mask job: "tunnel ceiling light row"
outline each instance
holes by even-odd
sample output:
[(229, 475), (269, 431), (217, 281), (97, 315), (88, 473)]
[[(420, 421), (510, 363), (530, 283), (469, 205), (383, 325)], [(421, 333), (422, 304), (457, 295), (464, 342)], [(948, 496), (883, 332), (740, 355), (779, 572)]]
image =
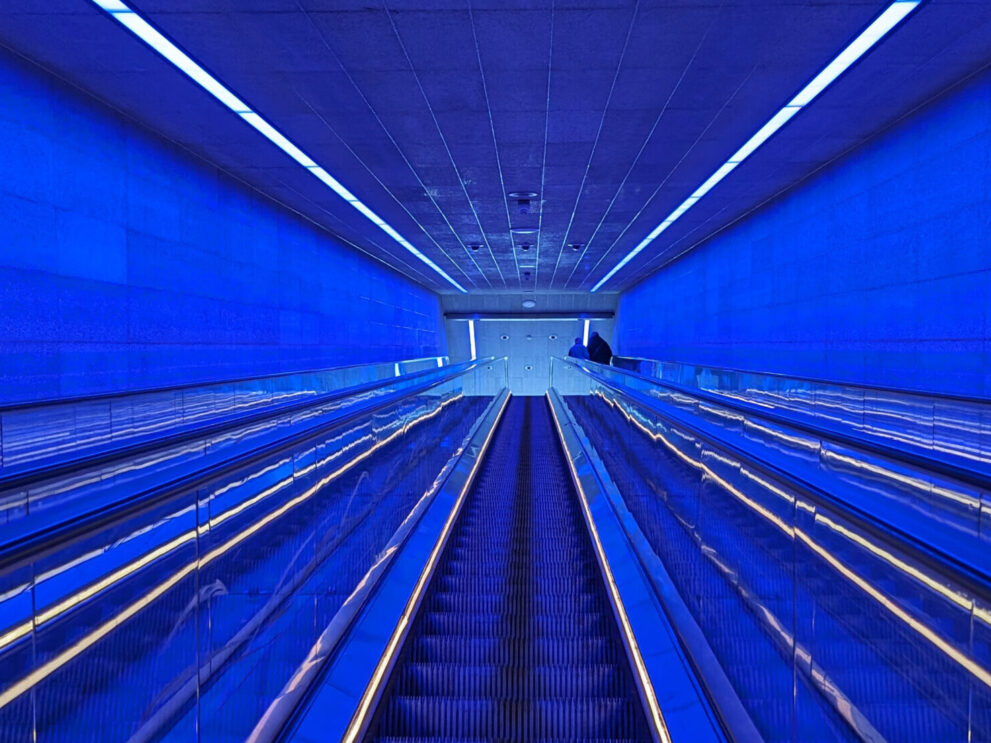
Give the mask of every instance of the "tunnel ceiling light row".
[(607, 274), (594, 285), (591, 291), (596, 292), (611, 278), (739, 165), (769, 139), (795, 115), (817, 97), (852, 65), (912, 12), (923, 0), (896, 0), (852, 42), (764, 125), (697, 189), (659, 224), (634, 248), (619, 261)]
[(463, 287), (435, 263), (413, 245), (270, 123), (167, 38), (141, 15), (119, 0), (91, 0), (213, 96), (217, 100), (242, 119), (307, 170), (410, 253), (429, 267), (460, 292), (467, 292)]

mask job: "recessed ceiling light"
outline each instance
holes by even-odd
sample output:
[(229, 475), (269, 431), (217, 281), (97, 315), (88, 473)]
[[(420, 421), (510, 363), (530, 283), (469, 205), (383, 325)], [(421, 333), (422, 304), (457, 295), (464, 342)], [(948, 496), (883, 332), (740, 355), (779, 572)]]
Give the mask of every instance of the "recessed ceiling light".
[(834, 81), (901, 22), (920, 4), (922, 0), (895, 0), (886, 9), (799, 92), (768, 121), (700, 186), (592, 287), (591, 291), (596, 292), (623, 267), (731, 172), (786, 124), (794, 116), (817, 97)]
[(268, 121), (251, 108), (220, 81), (208, 72), (142, 16), (121, 0), (92, 0), (94, 4), (102, 9), (191, 79), (223, 105), (230, 110), (337, 194), (351, 206), (388, 235), (405, 249), (461, 292), (467, 292), (464, 288), (428, 257), (414, 246), (297, 146)]
[(516, 199), (517, 203), (517, 210), (519, 215), (526, 215), (530, 213), (531, 209), (531, 200), (538, 196), (537, 192), (533, 191), (514, 191), (507, 194), (511, 198)]
[(536, 301), (531, 299), (523, 300), (522, 305), (524, 308), (531, 309), (537, 306)]
[(509, 231), (515, 236), (527, 236), (534, 235), (538, 233), (538, 229), (534, 227), (522, 227), (520, 228), (513, 228)]

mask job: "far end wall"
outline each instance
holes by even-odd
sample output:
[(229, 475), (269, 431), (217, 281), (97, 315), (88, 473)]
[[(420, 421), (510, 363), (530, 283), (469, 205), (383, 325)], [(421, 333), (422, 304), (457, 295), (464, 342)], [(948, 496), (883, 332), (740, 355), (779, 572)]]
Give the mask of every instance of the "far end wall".
[[(582, 337), (584, 321), (579, 319), (530, 319), (524, 320), (480, 319), (475, 321), (476, 354), (478, 358), (507, 356), (508, 385), (513, 394), (525, 396), (542, 396), (548, 388), (551, 370), (551, 356), (566, 356), (576, 337)], [(448, 346), (452, 363), (469, 360), (470, 352), (467, 320), (447, 320)], [(599, 332), (606, 340), (611, 340), (614, 319), (591, 319), (590, 331)], [(501, 367), (496, 368), (497, 375), (502, 374)]]
[(616, 332), (616, 353), (887, 386), (976, 395), (991, 394), (991, 80), (990, 74), (930, 107), (792, 193), (632, 288), (621, 297)]

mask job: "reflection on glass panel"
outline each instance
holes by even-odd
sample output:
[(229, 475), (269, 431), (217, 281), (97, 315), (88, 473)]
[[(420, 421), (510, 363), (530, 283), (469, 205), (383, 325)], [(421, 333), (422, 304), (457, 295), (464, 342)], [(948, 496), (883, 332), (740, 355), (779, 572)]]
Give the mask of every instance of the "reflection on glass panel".
[[(735, 454), (714, 440), (702, 439), (623, 392), (593, 381), (591, 395), (566, 398), (575, 418), (597, 450), (621, 497), (672, 580), (755, 724), (767, 741), (866, 740), (965, 741), (991, 737), (991, 618), (986, 597), (946, 566), (923, 560), (895, 537), (884, 537), (795, 483)], [(897, 470), (854, 451), (831, 446), (826, 465), (847, 490), (859, 487), (864, 496), (881, 491), (895, 504), (920, 509), (931, 523), (943, 522), (975, 535), (981, 494), (944, 478)], [(780, 430), (763, 433), (781, 445)]]
[(795, 419), (841, 431), (854, 432), (894, 446), (909, 446), (983, 465), (991, 465), (991, 401), (876, 388), (773, 374), (639, 358), (615, 357), (613, 365), (659, 382), (704, 391), (734, 402), (745, 403), (759, 409), (787, 414)]
[[(618, 390), (643, 403), (634, 406), (620, 405), (621, 413), (634, 421), (651, 414), (643, 412), (649, 408), (667, 416), (699, 426), (724, 442), (728, 442), (830, 494), (849, 505), (866, 510), (948, 553), (972, 563), (981, 559), (982, 542), (988, 538), (981, 531), (981, 488), (971, 483), (981, 481), (976, 472), (968, 480), (932, 472), (916, 459), (876, 453), (856, 444), (839, 443), (825, 431), (809, 429), (706, 401), (677, 390), (657, 385), (654, 380), (631, 375), (626, 371), (594, 364), (561, 361), (561, 367), (568, 366), (587, 377), (594, 395), (616, 407), (611, 390)], [(782, 378), (768, 377), (783, 385)]]
[(82, 452), (94, 452), (144, 440), (153, 435), (171, 434), (190, 427), (318, 398), (340, 390), (374, 382), (395, 376), (445, 367), (446, 356), (406, 361), (343, 367), (163, 390), (127, 393), (116, 397), (100, 396), (93, 398), (0, 408), (0, 472), (30, 465), (57, 464), (59, 459)]
[(243, 740), (376, 560), (389, 539), (419, 500), (433, 491), (438, 473), (456, 452), (491, 398), (463, 394), (463, 375), (455, 377), (295, 441), (213, 469), (155, 499), (139, 501), (126, 514), (102, 526), (85, 527), (57, 544), (32, 549), (21, 562), (0, 570), (0, 740), (75, 741), (158, 740)]

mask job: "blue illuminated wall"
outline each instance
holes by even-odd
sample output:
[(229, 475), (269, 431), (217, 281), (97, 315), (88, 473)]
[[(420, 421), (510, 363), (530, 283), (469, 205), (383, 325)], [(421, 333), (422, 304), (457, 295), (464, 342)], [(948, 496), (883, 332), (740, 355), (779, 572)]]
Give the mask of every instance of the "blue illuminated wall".
[(0, 403), (344, 364), (444, 354), (446, 344), (437, 296), (367, 258), (97, 104), (0, 51)]
[(991, 396), (991, 75), (929, 107), (782, 199), (629, 290), (620, 300), (616, 346), (624, 354), (911, 388)]

